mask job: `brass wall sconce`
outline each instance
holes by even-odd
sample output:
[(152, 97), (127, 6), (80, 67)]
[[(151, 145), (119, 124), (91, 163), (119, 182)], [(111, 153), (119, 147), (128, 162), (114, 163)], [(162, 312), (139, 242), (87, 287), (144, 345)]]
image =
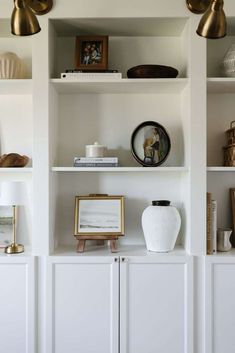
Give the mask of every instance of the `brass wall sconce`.
[(200, 14), (204, 13), (198, 25), (197, 34), (203, 37), (210, 39), (216, 39), (223, 38), (226, 34), (227, 28), (226, 17), (223, 9), (224, 1), (222, 0), (186, 0), (187, 7), (192, 13)]
[(42, 15), (48, 13), (51, 9), (53, 5), (53, 0), (14, 0), (14, 7), (13, 12), (11, 18), (11, 30), (12, 34), (19, 36), (25, 36), (32, 35), (38, 33), (41, 29), (38, 21), (36, 15)]

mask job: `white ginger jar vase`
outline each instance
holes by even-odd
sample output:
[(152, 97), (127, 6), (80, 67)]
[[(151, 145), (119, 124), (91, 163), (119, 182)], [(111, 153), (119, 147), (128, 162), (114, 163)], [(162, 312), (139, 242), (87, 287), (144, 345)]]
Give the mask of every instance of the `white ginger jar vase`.
[(22, 61), (15, 53), (9, 52), (3, 52), (5, 53), (0, 53), (0, 79), (19, 79), (23, 78), (24, 74), (24, 66)]
[(178, 236), (181, 224), (181, 219), (178, 209), (170, 205), (170, 201), (163, 200), (161, 201), (152, 201), (152, 206), (148, 206), (144, 211), (142, 215), (142, 226), (144, 234), (147, 250), (157, 252), (168, 252), (173, 250)]
[(227, 52), (224, 58), (222, 63), (222, 67), (224, 72), (223, 73), (228, 77), (235, 77), (235, 44), (232, 44), (228, 51)]

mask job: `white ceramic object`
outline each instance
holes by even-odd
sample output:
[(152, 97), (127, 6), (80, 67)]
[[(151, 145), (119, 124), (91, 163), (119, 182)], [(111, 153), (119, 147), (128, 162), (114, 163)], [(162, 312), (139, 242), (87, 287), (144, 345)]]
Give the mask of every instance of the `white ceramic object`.
[(224, 74), (228, 77), (235, 77), (235, 44), (232, 44), (228, 51), (227, 52), (223, 60), (222, 66), (223, 68)]
[[(142, 225), (146, 244), (147, 250), (157, 252), (168, 252), (173, 250), (178, 236), (181, 224), (181, 217), (176, 207), (170, 206), (170, 201), (153, 201), (153, 205), (147, 207), (144, 211), (142, 215)], [(162, 205), (165, 204), (165, 206)]]
[(230, 237), (232, 233), (232, 229), (228, 228), (222, 229), (223, 228), (219, 228), (217, 232), (217, 250), (222, 252), (226, 252), (230, 250), (231, 250), (232, 246), (230, 242)]
[(101, 145), (97, 142), (96, 142), (92, 145), (86, 145), (86, 157), (89, 158), (101, 158), (106, 156), (107, 148), (106, 146), (102, 145)]
[(3, 52), (5, 53), (0, 53), (0, 79), (19, 79), (23, 78), (24, 74), (24, 66), (22, 61), (15, 53), (9, 52)]

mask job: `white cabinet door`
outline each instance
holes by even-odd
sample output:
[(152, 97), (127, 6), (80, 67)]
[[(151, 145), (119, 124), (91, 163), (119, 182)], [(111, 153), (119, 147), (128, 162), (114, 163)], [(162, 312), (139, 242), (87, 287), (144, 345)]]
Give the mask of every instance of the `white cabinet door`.
[(35, 287), (35, 276), (34, 265), (35, 261), (33, 257), (21, 257), (21, 255), (11, 256), (1, 256), (0, 259), (0, 315), (0, 352), (13, 353), (32, 353), (36, 352), (35, 345)]
[(48, 335), (46, 353), (118, 353), (118, 348), (119, 328), (118, 324), (119, 286), (119, 267), (118, 258), (110, 257), (77, 257), (56, 257), (48, 258), (47, 263), (47, 288), (48, 286), (47, 297), (48, 304), (47, 311), (49, 314), (47, 321), (49, 325), (46, 331)]
[(205, 268), (206, 272), (205, 279), (205, 287), (206, 291), (205, 296), (206, 300), (205, 304), (206, 318), (205, 343), (205, 353), (235, 353), (235, 335), (234, 331), (235, 325), (235, 261), (234, 257), (224, 257), (222, 256), (218, 257), (214, 256), (212, 257), (207, 257), (205, 261)]
[(192, 260), (190, 257), (175, 257), (147, 256), (145, 257), (121, 258), (120, 267), (120, 339), (121, 337), (120, 353), (186, 353), (193, 353), (192, 325), (193, 303), (192, 299), (193, 291), (192, 285), (193, 281)]

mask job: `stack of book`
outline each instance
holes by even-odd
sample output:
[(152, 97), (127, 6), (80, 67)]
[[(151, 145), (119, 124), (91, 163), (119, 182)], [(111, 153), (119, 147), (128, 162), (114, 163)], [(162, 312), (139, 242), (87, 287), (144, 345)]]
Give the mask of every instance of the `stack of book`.
[(116, 157), (107, 157), (99, 158), (75, 157), (74, 160), (74, 167), (118, 167), (118, 158)]
[(216, 252), (217, 250), (217, 201), (216, 201), (212, 199), (212, 195), (211, 193), (207, 193), (207, 254), (210, 255)]
[(64, 79), (86, 79), (84, 80), (91, 79), (121, 79), (122, 77), (122, 73), (118, 72), (118, 70), (107, 70), (96, 72), (98, 71), (92, 71), (72, 69), (69, 69), (65, 72), (61, 73), (61, 78)]

